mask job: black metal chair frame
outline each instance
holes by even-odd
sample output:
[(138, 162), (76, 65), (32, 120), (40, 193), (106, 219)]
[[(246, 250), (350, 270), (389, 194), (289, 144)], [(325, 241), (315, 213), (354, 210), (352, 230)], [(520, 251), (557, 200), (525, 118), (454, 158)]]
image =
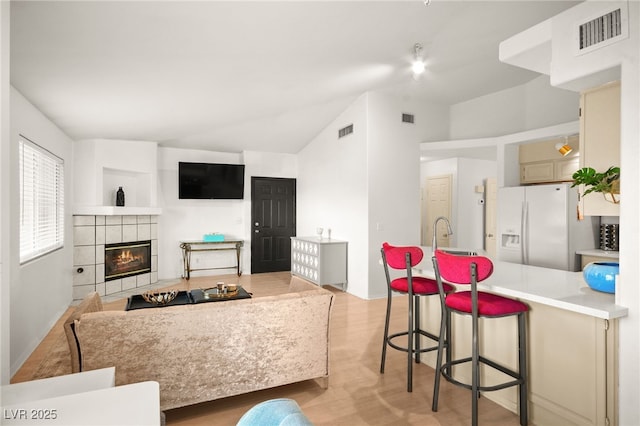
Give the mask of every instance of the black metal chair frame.
[[(406, 293), (392, 290), (391, 285), (392, 280), (389, 272), (389, 268), (383, 248), (381, 252), (387, 283), (387, 304), (380, 370), (381, 375), (384, 373), (387, 345), (397, 350), (407, 352), (408, 356), (407, 363), (408, 374), (407, 383), (407, 392), (412, 392), (412, 359), (415, 354), (415, 363), (420, 363), (420, 354), (438, 349), (438, 345), (432, 346), (425, 348), (421, 348), (420, 336), (426, 337), (434, 341), (438, 342), (438, 336), (420, 328), (420, 307), (419, 298), (421, 297), (438, 295), (438, 293), (430, 294), (421, 294), (417, 295), (413, 293), (413, 279), (410, 253), (406, 253), (406, 269), (408, 285), (408, 324), (407, 331), (400, 332), (389, 335), (389, 327), (392, 298), (392, 292), (404, 294)], [(407, 345), (396, 344), (391, 340), (403, 336), (407, 336)]]
[[(527, 372), (527, 350), (526, 311), (517, 313), (498, 316), (487, 316), (478, 314), (477, 263), (470, 263), (472, 306), (472, 313), (462, 312), (446, 306), (445, 301), (446, 296), (443, 290), (443, 284), (436, 257), (432, 256), (433, 263), (439, 290), (442, 312), (439, 344), (437, 356), (432, 411), (437, 412), (440, 380), (440, 372), (447, 381), (472, 391), (472, 426), (478, 426), (478, 400), (480, 396), (480, 392), (493, 391), (519, 385), (518, 397), (520, 426), (528, 426), (528, 395)], [(513, 370), (484, 357), (479, 352), (479, 329), (478, 322), (479, 318), (499, 318), (517, 315), (518, 325), (518, 371)], [(471, 316), (472, 322), (472, 356), (453, 360), (451, 354), (451, 320), (453, 312), (462, 315)], [(481, 386), (480, 381), (480, 367), (481, 363), (493, 368), (513, 378), (514, 380), (490, 386)], [(472, 384), (460, 382), (454, 378), (450, 367), (455, 365), (472, 362)], [(446, 362), (442, 363), (443, 352), (446, 348)]]

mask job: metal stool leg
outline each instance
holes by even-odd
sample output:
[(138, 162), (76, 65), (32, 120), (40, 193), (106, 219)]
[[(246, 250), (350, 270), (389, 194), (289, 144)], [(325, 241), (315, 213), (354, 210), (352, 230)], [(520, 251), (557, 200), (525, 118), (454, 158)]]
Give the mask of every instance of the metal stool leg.
[(478, 409), (479, 389), (480, 385), (479, 380), (479, 350), (478, 327), (478, 320), (477, 316), (473, 316), (472, 319), (472, 393), (472, 426), (478, 426)]
[[(442, 310), (441, 317), (439, 336), (436, 362), (434, 384), (434, 388), (432, 402), (432, 411), (437, 412), (438, 404), (439, 390), (441, 374), (442, 363), (443, 353), (447, 344), (447, 341), (445, 336), (448, 328), (446, 319), (448, 315), (446, 310)], [(447, 350), (448, 353), (448, 347)]]
[(408, 308), (408, 328), (407, 361), (408, 365), (407, 392), (412, 392), (412, 377), (413, 345), (413, 339), (415, 331), (413, 327), (414, 323), (413, 314), (414, 316), (414, 307), (413, 298), (411, 294), (409, 294), (408, 299), (409, 303)]
[(390, 316), (391, 304), (391, 295), (389, 291), (388, 293), (387, 302), (387, 306), (385, 322), (382, 350), (381, 362), (380, 369), (380, 373), (384, 373), (385, 362), (386, 358), (386, 353), (388, 341), (388, 336)]
[(414, 344), (415, 356), (415, 362), (416, 364), (420, 363), (420, 350), (421, 346), (420, 341), (420, 306), (419, 297), (414, 295), (413, 300), (415, 314), (414, 325), (414, 338), (415, 346)]
[(518, 322), (519, 344), (518, 348), (519, 356), (519, 362), (518, 371), (521, 378), (522, 382), (519, 386), (520, 426), (528, 426), (528, 398), (527, 351), (527, 347), (526, 324), (525, 313), (520, 313), (518, 316)]

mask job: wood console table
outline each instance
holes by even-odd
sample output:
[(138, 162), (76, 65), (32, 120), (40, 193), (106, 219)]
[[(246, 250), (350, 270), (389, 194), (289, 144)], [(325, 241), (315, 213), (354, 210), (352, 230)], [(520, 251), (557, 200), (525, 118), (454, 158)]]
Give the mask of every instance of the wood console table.
[[(180, 247), (182, 251), (184, 271), (184, 276), (188, 281), (190, 278), (190, 273), (193, 271), (204, 270), (237, 268), (236, 269), (238, 277), (241, 275), (240, 262), (240, 252), (243, 245), (244, 241), (240, 240), (234, 240), (210, 242), (209, 241), (198, 241), (180, 241)], [(236, 250), (236, 265), (217, 267), (195, 269), (191, 267), (191, 252), (212, 251), (219, 251), (222, 250)], [(205, 246), (201, 248), (194, 248), (191, 246)]]

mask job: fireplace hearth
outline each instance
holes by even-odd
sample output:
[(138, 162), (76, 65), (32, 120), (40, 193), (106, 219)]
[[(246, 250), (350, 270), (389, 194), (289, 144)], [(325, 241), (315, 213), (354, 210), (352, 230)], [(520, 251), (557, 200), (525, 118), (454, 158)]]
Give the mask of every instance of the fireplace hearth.
[(151, 272), (151, 240), (143, 241), (130, 242), (105, 245), (105, 281), (108, 281)]

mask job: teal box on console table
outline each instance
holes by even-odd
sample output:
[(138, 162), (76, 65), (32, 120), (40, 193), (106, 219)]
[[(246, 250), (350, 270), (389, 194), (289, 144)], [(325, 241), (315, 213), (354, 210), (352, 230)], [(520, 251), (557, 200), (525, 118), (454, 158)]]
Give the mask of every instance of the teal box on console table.
[(211, 234), (205, 234), (203, 237), (203, 241), (206, 242), (223, 242), (224, 240), (224, 235), (222, 234), (213, 233)]

